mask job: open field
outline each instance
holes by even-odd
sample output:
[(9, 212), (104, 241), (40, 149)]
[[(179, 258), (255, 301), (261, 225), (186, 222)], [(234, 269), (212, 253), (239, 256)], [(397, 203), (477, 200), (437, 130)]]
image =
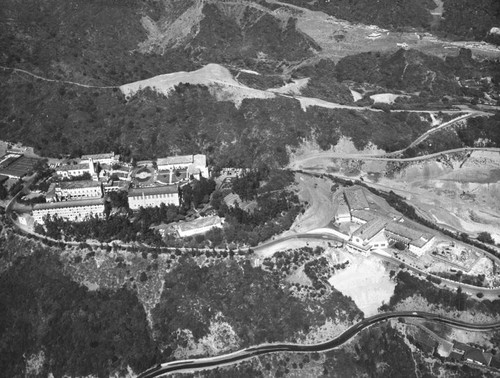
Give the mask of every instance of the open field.
[(384, 303), (388, 303), (394, 291), (396, 284), (389, 277), (389, 273), (377, 257), (365, 257), (354, 255), (350, 255), (350, 262), (347, 268), (336, 273), (329, 279), (329, 283), (336, 289), (340, 291), (345, 295), (350, 296), (354, 301), (360, 310), (364, 312), (365, 317), (377, 314), (380, 306)]

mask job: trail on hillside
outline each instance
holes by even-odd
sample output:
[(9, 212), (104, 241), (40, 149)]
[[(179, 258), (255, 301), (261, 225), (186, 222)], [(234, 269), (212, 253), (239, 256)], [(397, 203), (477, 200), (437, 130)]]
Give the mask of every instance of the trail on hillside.
[(97, 86), (78, 83), (70, 81), (55, 79), (51, 79), (43, 77), (22, 69), (8, 67), (2, 66), (0, 64), (0, 68), (4, 70), (9, 70), (14, 72), (23, 74), (48, 82), (62, 83), (86, 88), (103, 89), (116, 89), (120, 87), (118, 86)]

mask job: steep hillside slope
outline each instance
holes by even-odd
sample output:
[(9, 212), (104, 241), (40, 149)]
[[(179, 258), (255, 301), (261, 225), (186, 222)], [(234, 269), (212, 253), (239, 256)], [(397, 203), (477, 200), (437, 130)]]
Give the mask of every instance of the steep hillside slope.
[(395, 89), (413, 92), (423, 90), (437, 94), (456, 94), (460, 89), (451, 69), (444, 61), (436, 57), (426, 55), (417, 51), (401, 49), (394, 54), (364, 53), (347, 57), (341, 60), (336, 67), (337, 79), (342, 80), (352, 80), (358, 82), (365, 82), (382, 86), (391, 89)]
[(251, 60), (262, 60), (268, 62), (273, 71), (283, 60), (296, 61), (311, 56), (319, 47), (310, 39), (295, 28), (295, 21), (287, 15), (275, 15), (272, 11), (247, 3), (236, 3), (232, 5), (206, 2), (199, 0), (186, 1), (172, 0), (119, 1), (109, 0), (92, 1), (82, 0), (3, 0), (0, 12), (0, 65), (26, 69), (55, 78), (61, 78), (96, 85), (116, 85), (170, 72), (194, 69), (205, 63), (254, 64)]

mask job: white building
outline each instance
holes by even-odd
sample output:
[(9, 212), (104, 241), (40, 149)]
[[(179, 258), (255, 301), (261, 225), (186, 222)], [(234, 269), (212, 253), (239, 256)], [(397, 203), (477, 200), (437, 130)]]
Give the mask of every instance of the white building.
[(40, 224), (44, 223), (43, 218), (47, 215), (53, 216), (55, 215), (69, 221), (81, 221), (88, 217), (97, 215), (97, 216), (102, 218), (104, 213), (104, 201), (99, 197), (98, 199), (88, 199), (71, 201), (67, 201), (48, 203), (37, 204), (33, 205), (33, 215), (34, 221)]
[(123, 191), (128, 191), (130, 184), (130, 183), (126, 181), (115, 180), (111, 180), (103, 184), (103, 187), (104, 193), (114, 192)]
[(162, 202), (166, 205), (172, 204), (178, 207), (179, 201), (178, 187), (175, 185), (169, 185), (167, 186), (161, 186), (141, 188), (134, 188), (129, 190), (128, 197), (129, 205), (130, 209), (135, 210), (141, 207), (151, 207), (160, 206)]
[(103, 196), (103, 191), (101, 183), (97, 181), (87, 180), (82, 181), (77, 181), (59, 182), (55, 187), (55, 193), (58, 200), (67, 199), (99, 198)]
[(411, 226), (407, 226), (400, 222), (391, 222), (387, 224), (386, 231), (386, 237), (390, 240), (403, 242), (410, 251), (418, 256), (422, 256), (427, 251), (431, 248), (434, 235), (419, 230)]
[(63, 178), (67, 178), (79, 176), (83, 175), (84, 173), (88, 173), (92, 176), (96, 175), (95, 174), (94, 163), (90, 160), (87, 162), (78, 164), (68, 165), (63, 165), (56, 168), (56, 174)]
[(388, 246), (388, 242), (386, 237), (384, 233), (387, 222), (387, 220), (382, 218), (378, 218), (364, 224), (352, 234), (351, 240), (354, 245), (361, 248), (365, 251), (376, 248), (384, 248)]
[(84, 160), (91, 160), (96, 163), (111, 165), (116, 164), (119, 160), (119, 155), (115, 155), (115, 153), (104, 153), (102, 154), (97, 154), (83, 155), (81, 159)]
[(217, 216), (208, 216), (210, 217), (199, 218), (190, 222), (180, 223), (177, 227), (177, 231), (180, 237), (186, 237), (195, 235), (199, 234), (203, 234), (214, 228), (222, 228), (224, 220)]
[(200, 154), (194, 155), (188, 155), (172, 156), (164, 158), (157, 159), (157, 167), (159, 171), (174, 171), (180, 169), (187, 169), (189, 175), (193, 175), (194, 177), (198, 179), (202, 176), (208, 179), (208, 169), (206, 159), (206, 155)]

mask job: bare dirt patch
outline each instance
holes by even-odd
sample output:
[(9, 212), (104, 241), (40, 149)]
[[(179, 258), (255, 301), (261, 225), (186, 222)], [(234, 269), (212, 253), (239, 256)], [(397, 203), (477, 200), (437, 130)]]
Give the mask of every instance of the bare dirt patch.
[(336, 273), (329, 279), (329, 283), (335, 288), (344, 294), (352, 298), (360, 310), (364, 312), (365, 316), (370, 316), (378, 313), (378, 309), (383, 303), (388, 303), (394, 291), (396, 284), (389, 277), (389, 273), (377, 257), (367, 257), (351, 255), (350, 262), (347, 268)]

